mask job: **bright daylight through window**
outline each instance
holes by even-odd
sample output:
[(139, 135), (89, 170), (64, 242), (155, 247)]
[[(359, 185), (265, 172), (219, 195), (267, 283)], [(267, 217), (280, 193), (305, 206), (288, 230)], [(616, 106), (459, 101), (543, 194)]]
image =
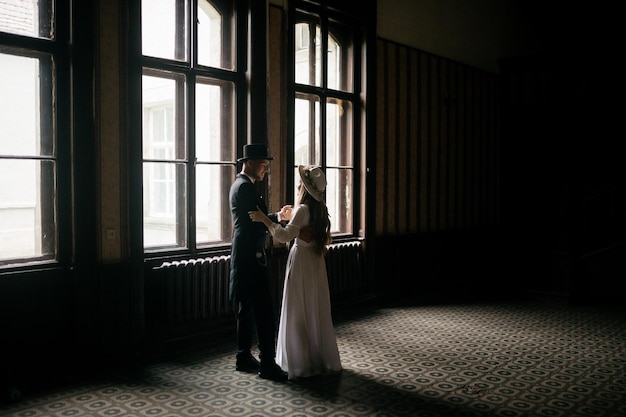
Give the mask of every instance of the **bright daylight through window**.
[(355, 49), (354, 29), (339, 23), (323, 13), (299, 11), (294, 32), (295, 77), (294, 94), (294, 186), (298, 185), (297, 165), (320, 164), (325, 170), (328, 183), (326, 194), (326, 201), (331, 218), (332, 232), (336, 234), (349, 234), (353, 233), (354, 147), (355, 113), (358, 104), (359, 96), (354, 87), (354, 73)]
[[(195, 10), (193, 1), (142, 0), (142, 46), (143, 62), (142, 95), (143, 202), (143, 226), (144, 246), (147, 251), (187, 248), (193, 249), (224, 243), (230, 240), (230, 214), (228, 210), (227, 191), (235, 174), (235, 135), (235, 95), (237, 86), (241, 79), (237, 74), (234, 59), (234, 17), (233, 2), (213, 2), (199, 0)], [(218, 10), (213, 4), (219, 4), (224, 7)]]
[[(57, 182), (58, 168), (55, 123), (55, 95), (56, 88), (55, 61), (57, 50), (53, 45), (51, 1), (21, 0), (0, 0), (0, 31), (18, 36), (7, 37), (0, 46), (0, 264), (5, 264), (35, 260), (55, 259), (57, 248), (56, 214), (57, 210)], [(51, 42), (32, 42), (32, 38), (43, 38)]]

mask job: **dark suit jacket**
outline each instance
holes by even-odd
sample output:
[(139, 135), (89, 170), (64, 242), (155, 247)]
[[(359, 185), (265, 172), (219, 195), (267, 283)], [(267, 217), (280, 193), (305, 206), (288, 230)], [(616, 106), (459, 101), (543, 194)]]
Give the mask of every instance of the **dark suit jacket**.
[(251, 222), (248, 212), (252, 210), (257, 210), (257, 206), (275, 222), (279, 222), (277, 213), (268, 214), (266, 204), (257, 191), (256, 187), (247, 176), (238, 173), (235, 180), (230, 189), (229, 199), (233, 223), (233, 233), (230, 266), (229, 293), (230, 299), (249, 297), (262, 285), (267, 285), (267, 258), (265, 250), (265, 243), (268, 230), (262, 222)]

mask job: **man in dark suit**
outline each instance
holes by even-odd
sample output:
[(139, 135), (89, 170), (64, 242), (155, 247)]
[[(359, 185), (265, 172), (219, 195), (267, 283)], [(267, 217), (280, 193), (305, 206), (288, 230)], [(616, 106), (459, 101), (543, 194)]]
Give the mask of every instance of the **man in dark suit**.
[[(254, 182), (263, 180), (269, 169), (269, 161), (273, 159), (268, 154), (266, 145), (260, 144), (249, 144), (244, 146), (243, 157), (237, 160), (243, 165), (230, 189), (229, 200), (233, 223), (233, 232), (229, 286), (229, 295), (235, 309), (237, 322), (237, 345), (236, 370), (244, 372), (257, 372), (261, 378), (279, 381), (287, 381), (287, 375), (275, 362), (276, 344), (276, 327), (275, 312), (269, 282), (268, 260), (265, 248), (267, 229), (263, 223), (251, 222), (248, 212), (254, 210), (260, 210), (267, 214), (267, 207), (257, 190)], [(260, 355), (260, 363), (251, 353), (251, 349), (255, 328), (257, 336)], [(279, 213), (272, 213), (267, 215), (276, 223), (282, 220)]]

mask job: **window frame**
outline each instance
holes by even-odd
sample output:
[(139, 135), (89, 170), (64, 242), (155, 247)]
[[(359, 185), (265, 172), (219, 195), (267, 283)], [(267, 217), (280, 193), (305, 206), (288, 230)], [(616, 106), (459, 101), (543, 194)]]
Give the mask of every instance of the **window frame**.
[[(75, 60), (84, 49), (92, 50), (91, 35), (73, 37), (72, 33), (82, 33), (83, 26), (77, 22), (84, 16), (87, 28), (91, 26), (87, 18), (90, 5), (77, 6), (69, 0), (54, 0), (50, 4), (40, 3), (40, 7), (51, 7), (51, 22), (43, 24), (38, 35), (25, 35), (0, 30), (0, 51), (9, 55), (45, 59), (47, 64), (40, 63), (40, 68), (48, 66), (50, 70), (40, 77), (39, 89), (40, 131), (41, 137), (50, 137), (50, 153), (33, 155), (16, 155), (0, 154), (0, 160), (41, 162), (48, 161), (54, 164), (52, 186), (42, 182), (36, 194), (42, 203), (52, 207), (42, 211), (42, 215), (37, 224), (41, 229), (40, 235), (53, 236), (50, 242), (41, 242), (42, 246), (50, 247), (48, 253), (26, 257), (0, 259), (0, 272), (6, 272), (47, 269), (81, 263), (82, 257), (93, 246), (83, 239), (85, 235), (82, 231), (92, 232), (82, 215), (72, 212), (85, 208), (91, 211), (92, 200), (72, 200), (72, 196), (80, 193), (85, 184), (80, 175), (71, 173), (84, 169), (80, 160), (72, 160), (72, 150), (85, 149), (85, 159), (92, 155), (92, 146), (74, 142), (73, 137), (89, 138), (89, 134), (74, 113), (77, 109), (83, 109), (87, 115), (91, 114), (90, 109), (75, 105), (83, 100), (73, 93), (81, 91), (87, 102), (91, 102), (91, 88), (81, 89), (85, 78), (81, 70), (87, 67), (92, 68), (90, 59)], [(82, 178), (91, 178), (89, 174)]]
[[(348, 231), (333, 232), (333, 241), (337, 242), (364, 238), (365, 232), (364, 205), (362, 189), (364, 169), (362, 159), (365, 147), (365, 114), (363, 102), (365, 94), (364, 80), (366, 72), (364, 54), (367, 35), (364, 19), (353, 16), (355, 10), (346, 4), (346, 10), (337, 9), (330, 0), (295, 0), (290, 3), (288, 11), (287, 50), (288, 63), (287, 146), (287, 170), (286, 193), (288, 201), (295, 201), (295, 189), (298, 179), (295, 173), (297, 169), (295, 150), (296, 130), (295, 121), (296, 109), (295, 103), (297, 98), (304, 95), (315, 96), (319, 98), (320, 123), (319, 127), (320, 143), (320, 164), (329, 177), (328, 169), (346, 169), (352, 172), (352, 195), (351, 222)], [(352, 103), (351, 137), (351, 165), (329, 165), (326, 159), (327, 114), (326, 107), (331, 100), (345, 100)], [(321, 72), (321, 85), (302, 84), (296, 82), (295, 68), (296, 64), (296, 38), (302, 35), (296, 29), (296, 25), (304, 21), (311, 22), (315, 19), (306, 16), (317, 16), (322, 34)], [(326, 56), (328, 49), (328, 37), (331, 21), (353, 29), (352, 61), (348, 63), (351, 71), (351, 91), (328, 88), (328, 68)]]
[[(130, 216), (138, 222), (139, 226), (131, 226), (131, 251), (141, 255), (142, 260), (152, 261), (156, 264), (162, 260), (180, 257), (196, 257), (222, 254), (230, 249), (232, 227), (228, 202), (228, 190), (237, 173), (237, 155), (247, 139), (249, 88), (247, 84), (249, 75), (248, 62), (248, 24), (249, 6), (247, 0), (210, 0), (215, 7), (223, 6), (232, 8), (233, 14), (230, 24), (225, 33), (234, 42), (222, 44), (224, 48), (229, 48), (221, 68), (198, 63), (197, 44), (195, 40), (198, 32), (196, 25), (186, 27), (189, 45), (187, 52), (192, 54), (186, 60), (176, 61), (143, 55), (141, 42), (141, 0), (137, 0), (136, 5), (131, 12), (131, 22), (137, 22), (134, 31), (138, 40), (131, 49), (129, 60), (134, 68), (131, 84), (131, 91), (136, 91), (139, 99), (134, 106), (134, 112), (138, 115), (135, 119), (141, 120), (142, 108), (141, 99), (142, 95), (141, 78), (146, 67), (156, 71), (177, 71), (186, 77), (184, 105), (185, 109), (184, 126), (187, 135), (186, 146), (186, 156), (180, 161), (186, 165), (186, 185), (183, 199), (186, 205), (184, 216), (177, 215), (178, 222), (186, 221), (186, 245), (145, 247), (143, 233), (143, 197), (132, 200), (130, 208)], [(200, 161), (196, 158), (195, 139), (195, 89), (199, 84), (209, 85), (205, 80), (211, 80), (213, 85), (232, 84), (233, 113), (221, 118), (220, 124), (227, 123), (233, 137), (232, 152), (233, 158), (217, 161)], [(222, 240), (198, 244), (196, 233), (196, 167), (202, 166), (222, 167), (223, 177), (221, 188), (223, 198), (220, 211), (223, 220), (221, 226)], [(131, 145), (131, 172), (137, 173), (140, 179), (130, 186), (141, 194), (143, 182), (142, 128), (140, 123), (132, 123), (130, 129), (137, 141)], [(187, 4), (188, 22), (197, 22), (198, 0), (190, 0)], [(226, 172), (230, 169), (233, 177), (228, 182)], [(219, 157), (224, 159), (224, 151)]]

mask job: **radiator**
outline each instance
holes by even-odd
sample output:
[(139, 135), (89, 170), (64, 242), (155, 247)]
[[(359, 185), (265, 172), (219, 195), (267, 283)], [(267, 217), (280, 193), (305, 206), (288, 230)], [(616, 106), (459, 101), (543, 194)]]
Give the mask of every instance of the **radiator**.
[[(216, 318), (232, 317), (234, 313), (228, 298), (228, 286), (230, 263), (230, 256), (217, 256), (213, 257), (166, 262), (155, 268), (157, 273), (161, 275), (163, 293), (161, 299), (164, 305), (159, 308), (163, 312), (165, 321), (171, 325), (185, 325), (200, 324)], [(369, 290), (363, 264), (364, 264), (363, 248), (361, 242), (343, 242), (329, 245), (325, 260), (327, 268), (331, 298), (343, 298), (360, 295)], [(273, 260), (273, 268), (277, 274), (284, 275), (284, 269)], [(281, 299), (283, 286), (277, 286), (277, 301)]]
[(354, 296), (362, 293), (368, 290), (366, 275), (364, 273), (364, 261), (363, 250), (361, 242), (344, 242), (329, 245), (326, 255), (326, 263), (328, 275), (331, 298), (342, 298), (346, 296)]
[(180, 323), (200, 321), (232, 315), (232, 308), (228, 298), (228, 286), (230, 262), (230, 256), (218, 256), (206, 258), (166, 262), (157, 268), (164, 276), (164, 298), (166, 319), (171, 323)]

